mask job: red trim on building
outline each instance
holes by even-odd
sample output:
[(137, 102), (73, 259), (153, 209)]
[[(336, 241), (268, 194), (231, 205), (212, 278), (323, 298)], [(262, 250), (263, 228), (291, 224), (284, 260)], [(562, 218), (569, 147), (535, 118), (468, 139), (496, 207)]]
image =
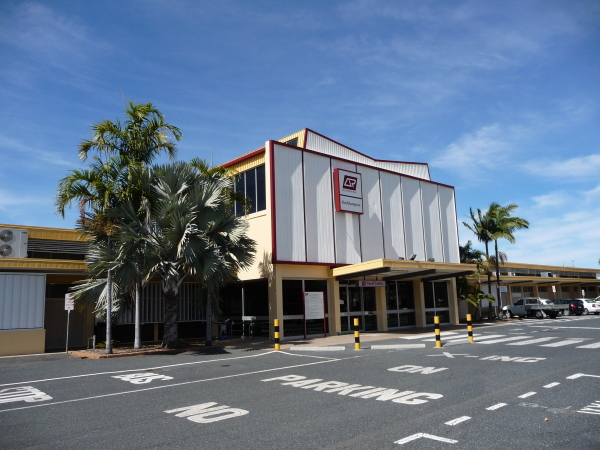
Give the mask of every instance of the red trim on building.
[(265, 151), (265, 147), (262, 148), (257, 150), (237, 158), (233, 160), (226, 163), (222, 164), (222, 167), (229, 167), (247, 159), (248, 159), (258, 154), (266, 152)]
[(322, 266), (328, 266), (333, 268), (342, 267), (350, 265), (351, 264), (341, 264), (331, 263), (313, 262), (309, 262), (287, 261), (283, 261), (273, 260), (272, 264), (282, 264), (301, 265)]

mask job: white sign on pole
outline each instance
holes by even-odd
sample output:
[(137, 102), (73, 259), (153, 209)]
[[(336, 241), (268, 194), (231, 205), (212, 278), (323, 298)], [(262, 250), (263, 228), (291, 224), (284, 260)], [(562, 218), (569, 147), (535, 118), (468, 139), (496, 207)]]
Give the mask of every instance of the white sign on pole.
[(499, 286), (499, 292), (504, 293), (508, 292), (508, 287), (506, 286)]
[(583, 288), (581, 291), (582, 297), (586, 298), (585, 297), (585, 291)]
[(552, 292), (555, 293), (556, 293), (556, 286), (552, 286)]
[(304, 292), (305, 308), (305, 320), (318, 319), (324, 319), (324, 311), (323, 292)]
[(72, 294), (66, 294), (65, 297), (65, 310), (68, 311), (74, 310), (74, 300), (72, 296)]

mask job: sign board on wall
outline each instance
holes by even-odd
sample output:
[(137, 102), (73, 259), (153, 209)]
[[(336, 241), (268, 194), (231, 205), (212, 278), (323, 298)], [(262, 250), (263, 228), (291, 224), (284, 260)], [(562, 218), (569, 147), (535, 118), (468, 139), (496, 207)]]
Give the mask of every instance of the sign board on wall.
[(65, 311), (69, 311), (74, 310), (74, 300), (72, 296), (72, 294), (65, 294)]
[(337, 212), (346, 212), (356, 214), (363, 214), (362, 183), (361, 173), (353, 172), (341, 169), (334, 169), (334, 184), (335, 206)]
[(387, 286), (385, 281), (367, 280), (361, 280), (359, 281), (358, 282), (358, 286), (361, 287), (383, 287)]
[(325, 315), (324, 310), (324, 299), (323, 292), (304, 292), (305, 314), (305, 320), (320, 319), (324, 319)]

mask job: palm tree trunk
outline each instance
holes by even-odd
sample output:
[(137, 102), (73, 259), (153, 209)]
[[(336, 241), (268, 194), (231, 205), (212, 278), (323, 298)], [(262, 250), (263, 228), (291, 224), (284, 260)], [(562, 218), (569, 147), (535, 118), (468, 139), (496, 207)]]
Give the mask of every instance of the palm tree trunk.
[(205, 346), (212, 346), (212, 293), (210, 289), (207, 290), (206, 313), (206, 333)]
[[(489, 269), (489, 265), (488, 267), (487, 276), (488, 294), (492, 295), (491, 294), (491, 275)], [(493, 318), (492, 307), (488, 300), (488, 320), (490, 320)], [(489, 263), (489, 252), (488, 243), (486, 240), (485, 245), (485, 247), (487, 260)]]
[(141, 349), (140, 324), (140, 317), (141, 295), (141, 281), (138, 276), (136, 276), (135, 287), (135, 310), (134, 314), (135, 316), (134, 320), (135, 324), (134, 345), (134, 349)]
[(178, 348), (179, 346), (177, 322), (177, 304), (178, 300), (176, 291), (172, 290), (164, 292), (165, 304), (164, 329), (162, 348)]
[(112, 354), (112, 316), (112, 272), (110, 268), (107, 274), (107, 294), (106, 317), (106, 341), (105, 354)]
[(500, 288), (499, 262), (498, 240), (495, 240), (495, 261), (496, 281), (497, 303), (500, 311), (502, 306)]

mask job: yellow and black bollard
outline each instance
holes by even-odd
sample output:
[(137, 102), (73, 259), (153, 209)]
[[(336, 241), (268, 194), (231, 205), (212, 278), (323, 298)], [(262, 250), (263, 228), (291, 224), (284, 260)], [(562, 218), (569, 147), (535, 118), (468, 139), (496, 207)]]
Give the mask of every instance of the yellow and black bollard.
[(434, 316), (435, 331), (436, 341), (436, 348), (441, 348), (442, 346), (440, 332), (440, 317), (438, 316)]
[(470, 343), (474, 343), (473, 333), (472, 322), (472, 316), (471, 314), (467, 314), (466, 318), (467, 320), (467, 328), (469, 341)]
[(279, 325), (279, 321), (278, 319), (274, 319), (274, 328), (275, 350), (278, 351), (280, 350), (280, 342)]
[(360, 344), (360, 335), (359, 324), (359, 320), (358, 318), (354, 318), (354, 326), (355, 346), (355, 350), (359, 350), (361, 349)]

